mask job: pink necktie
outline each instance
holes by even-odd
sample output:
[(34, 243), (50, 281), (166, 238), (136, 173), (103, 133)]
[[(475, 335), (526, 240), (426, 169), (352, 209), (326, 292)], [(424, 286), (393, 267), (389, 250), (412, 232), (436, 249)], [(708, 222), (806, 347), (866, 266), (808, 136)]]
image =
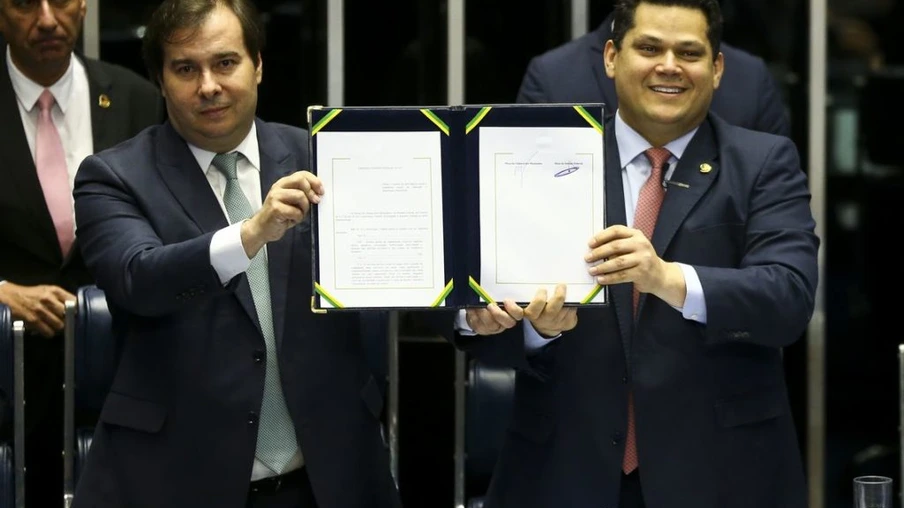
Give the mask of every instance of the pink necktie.
[[(641, 189), (636, 207), (633, 227), (643, 232), (648, 239), (652, 239), (654, 229), (665, 193), (662, 183), (663, 169), (671, 154), (667, 149), (659, 147), (646, 150), (645, 154), (651, 163), (652, 170), (650, 175)], [(635, 421), (633, 399), (633, 392), (629, 392), (628, 403), (628, 426), (625, 450), (623, 461), (623, 470), (626, 474), (630, 473), (638, 467), (638, 459), (636, 446)], [(639, 292), (635, 289), (633, 293), (633, 310), (636, 318), (639, 299)]]
[(37, 125), (35, 165), (47, 206), (53, 221), (63, 257), (67, 256), (74, 240), (74, 219), (71, 207), (71, 192), (65, 155), (60, 136), (52, 118), (52, 108), (55, 101), (50, 89), (45, 89), (37, 101), (40, 109)]

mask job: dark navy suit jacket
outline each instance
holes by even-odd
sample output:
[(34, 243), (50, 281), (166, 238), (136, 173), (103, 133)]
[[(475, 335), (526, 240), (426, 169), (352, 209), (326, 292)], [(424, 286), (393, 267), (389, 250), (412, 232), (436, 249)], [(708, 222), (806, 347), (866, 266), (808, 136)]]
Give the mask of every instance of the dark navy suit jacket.
[[(671, 179), (688, 187), (669, 186), (651, 241), (663, 260), (693, 265), (701, 282), (708, 314), (706, 325), (691, 321), (657, 297), (642, 295), (637, 321), (632, 316), (632, 284), (610, 285), (610, 306), (578, 310), (578, 326), (533, 355), (527, 355), (521, 327), (490, 337), (458, 337), (457, 344), (483, 361), (517, 367), (513, 415), (489, 491), (488, 508), (573, 508), (618, 506), (629, 391), (634, 395), (640, 478), (647, 506), (678, 508), (807, 508), (803, 470), (785, 386), (781, 349), (800, 338), (812, 314), (817, 283), (817, 239), (809, 206), (810, 195), (794, 144), (787, 138), (735, 127), (711, 113), (689, 144)], [(621, 172), (609, 171), (606, 178), (608, 224), (626, 224)], [(615, 135), (606, 137), (607, 167), (620, 167)], [(606, 132), (615, 132), (611, 120)], [(700, 171), (705, 162), (712, 171)]]
[[(518, 103), (605, 103), (610, 114), (616, 111), (618, 103), (613, 80), (605, 74), (603, 55), (605, 44), (611, 37), (612, 14), (596, 30), (536, 57), (529, 64), (517, 97)], [(790, 136), (790, 124), (780, 91), (762, 59), (723, 43), (720, 48), (724, 55), (725, 72), (710, 109), (732, 124), (747, 128), (786, 136)]]
[[(78, 233), (85, 259), (106, 294), (124, 350), (75, 496), (74, 507), (160, 508), (245, 507), (249, 487), (265, 376), (265, 349), (246, 276), (242, 273), (224, 287), (210, 263), (209, 246), (213, 233), (228, 225), (214, 194), (187, 145), (169, 123), (147, 129), (130, 141), (84, 160), (75, 183), (75, 198)], [(272, 305), (282, 385), (319, 508), (394, 507), (400, 503), (390, 472), (388, 453), (380, 434), (381, 394), (365, 359), (357, 315), (311, 313), (311, 233), (309, 219), (267, 246)], [(305, 166), (308, 158), (305, 130), (257, 121), (263, 194), (279, 179)]]
[[(51, 284), (59, 286), (73, 294), (82, 286), (94, 283), (80, 254), (78, 239), (66, 258), (62, 254), (52, 219), (47, 206), (21, 119), (16, 95), (7, 68), (7, 45), (0, 36), (0, 145), (3, 155), (0, 161), (0, 263), (0, 279), (23, 285)], [(76, 54), (85, 68), (88, 80), (93, 147), (95, 152), (111, 147), (139, 133), (143, 129), (164, 119), (163, 101), (156, 87), (135, 73), (122, 67)], [(27, 383), (28, 415), (26, 419), (27, 433), (42, 426), (47, 418), (61, 419), (62, 394), (60, 387), (63, 380), (62, 366), (63, 342), (61, 332), (52, 342), (40, 337), (34, 337), (27, 331), (25, 362), (27, 372), (39, 372)], [(101, 102), (100, 96), (106, 96), (110, 102)]]

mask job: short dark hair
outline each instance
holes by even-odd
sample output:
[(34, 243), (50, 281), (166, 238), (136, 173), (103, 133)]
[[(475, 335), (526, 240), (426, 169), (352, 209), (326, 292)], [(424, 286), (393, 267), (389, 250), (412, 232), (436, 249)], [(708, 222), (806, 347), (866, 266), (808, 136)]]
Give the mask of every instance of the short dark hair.
[(153, 13), (148, 23), (143, 37), (142, 48), (143, 55), (150, 78), (159, 82), (162, 76), (164, 55), (163, 47), (165, 43), (174, 42), (172, 38), (176, 31), (186, 29), (197, 30), (219, 4), (230, 9), (237, 17), (242, 28), (244, 44), (256, 67), (259, 63), (259, 54), (263, 48), (265, 36), (258, 11), (250, 0), (164, 0)]
[(718, 0), (619, 0), (614, 9), (612, 33), (612, 39), (616, 48), (620, 50), (626, 33), (635, 26), (635, 14), (638, 6), (645, 3), (651, 5), (684, 7), (701, 11), (705, 16), (707, 23), (707, 36), (713, 51), (714, 60), (720, 51), (722, 35), (722, 15)]

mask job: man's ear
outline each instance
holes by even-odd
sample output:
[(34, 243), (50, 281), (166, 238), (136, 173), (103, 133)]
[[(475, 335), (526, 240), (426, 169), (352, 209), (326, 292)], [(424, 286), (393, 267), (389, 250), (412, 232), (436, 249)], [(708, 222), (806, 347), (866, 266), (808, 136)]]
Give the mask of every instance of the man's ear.
[(615, 63), (618, 52), (613, 41), (611, 39), (606, 42), (603, 52), (604, 65), (606, 74), (609, 78), (614, 78), (616, 62)]
[(724, 70), (724, 57), (722, 52), (719, 52), (714, 61), (714, 69), (713, 88), (718, 90), (720, 83)]
[(255, 70), (256, 80), (257, 84), (260, 84), (262, 80), (262, 70), (263, 64), (262, 57), (260, 52), (258, 52), (257, 57), (257, 66)]

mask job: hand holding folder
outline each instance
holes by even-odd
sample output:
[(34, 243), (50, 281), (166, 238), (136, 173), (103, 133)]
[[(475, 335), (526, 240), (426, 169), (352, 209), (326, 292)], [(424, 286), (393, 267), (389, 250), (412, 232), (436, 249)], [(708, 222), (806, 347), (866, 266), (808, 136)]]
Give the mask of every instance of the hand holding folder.
[(598, 105), (509, 105), (475, 107), (310, 109), (312, 169), (330, 191), (314, 210), (314, 308), (319, 309), (396, 308), (473, 308), (508, 299), (530, 309), (539, 289), (554, 295), (558, 284), (568, 286), (562, 306), (606, 304), (606, 292), (589, 273), (584, 258), (587, 237), (605, 227), (604, 142), (602, 123), (604, 108)]

